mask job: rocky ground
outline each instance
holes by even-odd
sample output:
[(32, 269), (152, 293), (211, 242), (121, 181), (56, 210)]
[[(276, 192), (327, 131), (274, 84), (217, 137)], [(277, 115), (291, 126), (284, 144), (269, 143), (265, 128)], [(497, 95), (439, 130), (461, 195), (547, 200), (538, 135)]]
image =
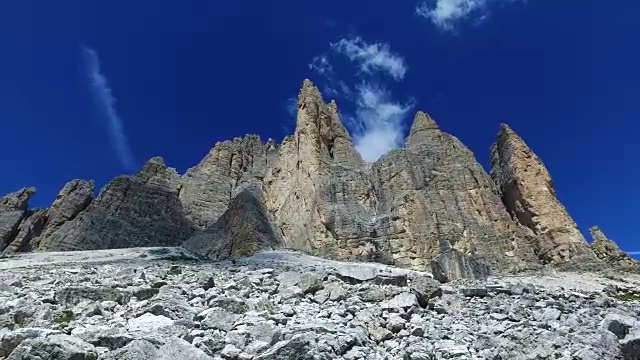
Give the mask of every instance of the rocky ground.
[(194, 260), (181, 250), (170, 248), (155, 248), (66, 253), (29, 254), (0, 258), (0, 359), (110, 359), (270, 359), (396, 359), (419, 360), (444, 359), (640, 359), (640, 276), (581, 273), (551, 273), (512, 277), (491, 278), (484, 282), (463, 281), (440, 285), (426, 274), (375, 264), (359, 264), (335, 262), (286, 251), (267, 252), (237, 261), (205, 262)]

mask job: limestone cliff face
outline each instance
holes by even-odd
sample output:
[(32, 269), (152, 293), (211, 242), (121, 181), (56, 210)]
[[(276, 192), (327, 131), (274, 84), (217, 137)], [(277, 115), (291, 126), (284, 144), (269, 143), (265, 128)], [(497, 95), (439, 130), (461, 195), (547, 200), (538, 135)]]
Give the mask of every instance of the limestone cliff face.
[(540, 159), (512, 129), (503, 124), (499, 132), (497, 142), (493, 145), (491, 157), (492, 166), (491, 175), (496, 185), (503, 202), (513, 218), (523, 225), (530, 229), (537, 235), (536, 252), (539, 258), (547, 263), (562, 265), (569, 262), (586, 261), (597, 261), (573, 219), (569, 215), (564, 206), (558, 201), (550, 174)]
[(518, 230), (509, 217), (497, 196), (493, 193), (490, 178), (477, 162), (473, 154), (455, 137), (442, 131), (430, 116), (420, 111), (415, 118), (404, 148), (392, 151), (373, 165), (372, 177), (378, 201), (377, 210), (378, 214), (387, 214), (390, 249), (395, 264), (416, 268), (428, 268), (432, 260), (451, 249), (480, 258), (494, 268), (504, 268), (517, 269), (526, 267), (528, 262), (535, 262), (530, 245), (519, 237)]
[(187, 220), (178, 196), (181, 187), (179, 175), (172, 168), (167, 168), (161, 158), (153, 158), (145, 164), (142, 170), (134, 176), (122, 176), (114, 179), (102, 189), (98, 198), (72, 220), (65, 222), (55, 230), (41, 237), (38, 248), (39, 251), (53, 251), (86, 250), (150, 246), (177, 246), (190, 237), (194, 230), (192, 224)]
[(338, 111), (335, 103), (325, 103), (318, 89), (307, 79), (299, 93), (297, 125), (294, 135), (285, 139), (280, 147), (278, 159), (265, 177), (266, 204), (283, 234), (288, 246), (321, 255), (343, 258), (371, 259), (376, 257), (375, 245), (368, 241), (361, 241), (367, 231), (366, 227), (374, 213), (369, 207), (371, 186), (364, 168), (364, 163), (354, 148), (349, 135), (338, 117)]
[(595, 226), (589, 229), (590, 234), (593, 240), (591, 244), (591, 248), (599, 259), (603, 260), (605, 262), (610, 266), (616, 268), (620, 268), (638, 271), (640, 268), (640, 263), (621, 250), (615, 242), (607, 238), (605, 234), (601, 231), (599, 227)]
[[(495, 268), (523, 269), (537, 261), (527, 238), (528, 234), (513, 223), (498, 197), (492, 190), (492, 181), (468, 149), (456, 138), (441, 131), (435, 122), (425, 113), (418, 113), (404, 148), (394, 150), (374, 164), (365, 164), (355, 150), (347, 133), (338, 116), (335, 103), (326, 104), (317, 89), (308, 81), (303, 84), (299, 99), (298, 126), (293, 137), (287, 138), (281, 146), (278, 160), (265, 178), (267, 205), (283, 233), (288, 246), (308, 251), (314, 254), (341, 259), (372, 260), (421, 269), (430, 269), (435, 258), (454, 249), (459, 256), (451, 256), (452, 261), (463, 256), (475, 256)], [(453, 264), (449, 260), (440, 264)]]

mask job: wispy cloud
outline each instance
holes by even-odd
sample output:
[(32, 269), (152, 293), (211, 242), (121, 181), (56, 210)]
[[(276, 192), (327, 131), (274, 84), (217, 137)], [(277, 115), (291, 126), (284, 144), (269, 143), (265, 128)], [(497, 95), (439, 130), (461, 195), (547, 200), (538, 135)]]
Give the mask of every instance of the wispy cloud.
[(412, 103), (403, 104), (394, 100), (388, 91), (364, 81), (357, 87), (356, 116), (352, 121), (356, 122), (354, 138), (355, 146), (366, 162), (374, 162), (391, 150), (400, 146), (403, 141), (403, 121), (413, 107)]
[(357, 63), (361, 71), (368, 73), (375, 71), (381, 71), (387, 73), (398, 81), (403, 79), (408, 69), (403, 58), (397, 54), (391, 52), (389, 44), (385, 43), (376, 43), (370, 44), (366, 42), (360, 37), (354, 37), (356, 38), (344, 39), (330, 45), (335, 52), (345, 55), (353, 62)]
[[(355, 146), (366, 162), (373, 162), (392, 149), (402, 145), (404, 131), (403, 122), (413, 105), (410, 101), (404, 103), (396, 100), (384, 85), (384, 78), (391, 78), (396, 81), (402, 81), (409, 69), (403, 57), (392, 51), (390, 44), (382, 42), (369, 43), (360, 37), (345, 38), (331, 44), (328, 52), (313, 59), (309, 67), (324, 78), (323, 92), (327, 95), (338, 98), (342, 102), (348, 102), (354, 110), (346, 116), (347, 124), (351, 131)], [(348, 75), (340, 78), (338, 68), (333, 66), (333, 61), (338, 58), (346, 59), (351, 66), (355, 65), (359, 70), (354, 76), (353, 71), (347, 71)]]
[(457, 23), (466, 19), (472, 19), (477, 21), (481, 21), (485, 19), (489, 12), (490, 5), (497, 3), (514, 2), (518, 0), (422, 0), (416, 9), (417, 15), (424, 17), (432, 21), (434, 25), (445, 31), (450, 31), (454, 30)]
[(331, 75), (333, 72), (333, 68), (328, 59), (326, 55), (319, 55), (321, 56), (316, 56), (308, 66), (312, 70), (320, 74), (325, 75)]
[(105, 119), (107, 127), (113, 146), (122, 165), (129, 171), (135, 171), (137, 167), (132, 154), (124, 129), (123, 122), (116, 110), (116, 100), (109, 85), (106, 77), (102, 74), (100, 64), (99, 58), (95, 50), (88, 48), (83, 48), (83, 55), (86, 63), (92, 94), (101, 116)]
[(626, 253), (631, 256), (635, 256), (640, 255), (640, 251), (627, 251)]

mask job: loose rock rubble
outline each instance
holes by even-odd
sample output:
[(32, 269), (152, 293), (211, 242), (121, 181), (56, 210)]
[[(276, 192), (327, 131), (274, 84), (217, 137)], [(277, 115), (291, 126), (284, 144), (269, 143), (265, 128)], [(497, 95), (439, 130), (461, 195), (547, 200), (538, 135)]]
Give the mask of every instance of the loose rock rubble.
[(32, 261), (25, 255), (0, 259), (0, 359), (109, 359), (236, 359), (273, 360), (296, 359), (393, 359), (416, 360), (447, 359), (572, 359), (595, 360), (640, 358), (640, 304), (638, 300), (640, 277), (629, 275), (605, 276), (588, 273), (537, 274), (528, 276), (491, 278), (484, 282), (467, 280), (440, 285), (429, 274), (368, 263), (356, 264), (323, 260), (297, 253), (282, 251), (262, 253), (250, 258), (219, 262), (200, 261), (172, 255), (165, 259), (152, 256), (158, 250), (132, 250), (126, 255), (122, 250), (93, 252), (90, 262), (78, 253), (82, 262), (72, 262), (71, 254), (47, 254), (49, 262)]

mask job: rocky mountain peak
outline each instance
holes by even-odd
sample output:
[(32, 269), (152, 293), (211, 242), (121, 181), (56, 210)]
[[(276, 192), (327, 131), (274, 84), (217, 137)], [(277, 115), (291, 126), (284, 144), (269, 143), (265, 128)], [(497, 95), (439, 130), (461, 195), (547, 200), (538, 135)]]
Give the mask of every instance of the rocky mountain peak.
[(422, 111), (418, 111), (415, 116), (413, 123), (411, 127), (409, 136), (412, 136), (419, 132), (426, 131), (431, 131), (440, 129), (434, 119), (428, 114)]
[(597, 262), (597, 259), (589, 248), (577, 225), (557, 198), (550, 174), (540, 159), (529, 147), (520, 136), (508, 126), (504, 124), (500, 127), (496, 143), (492, 146), (491, 155), (491, 175), (504, 204), (512, 217), (524, 226), (530, 229), (537, 235), (536, 252), (543, 261), (558, 264), (576, 262), (579, 258), (581, 263)]

